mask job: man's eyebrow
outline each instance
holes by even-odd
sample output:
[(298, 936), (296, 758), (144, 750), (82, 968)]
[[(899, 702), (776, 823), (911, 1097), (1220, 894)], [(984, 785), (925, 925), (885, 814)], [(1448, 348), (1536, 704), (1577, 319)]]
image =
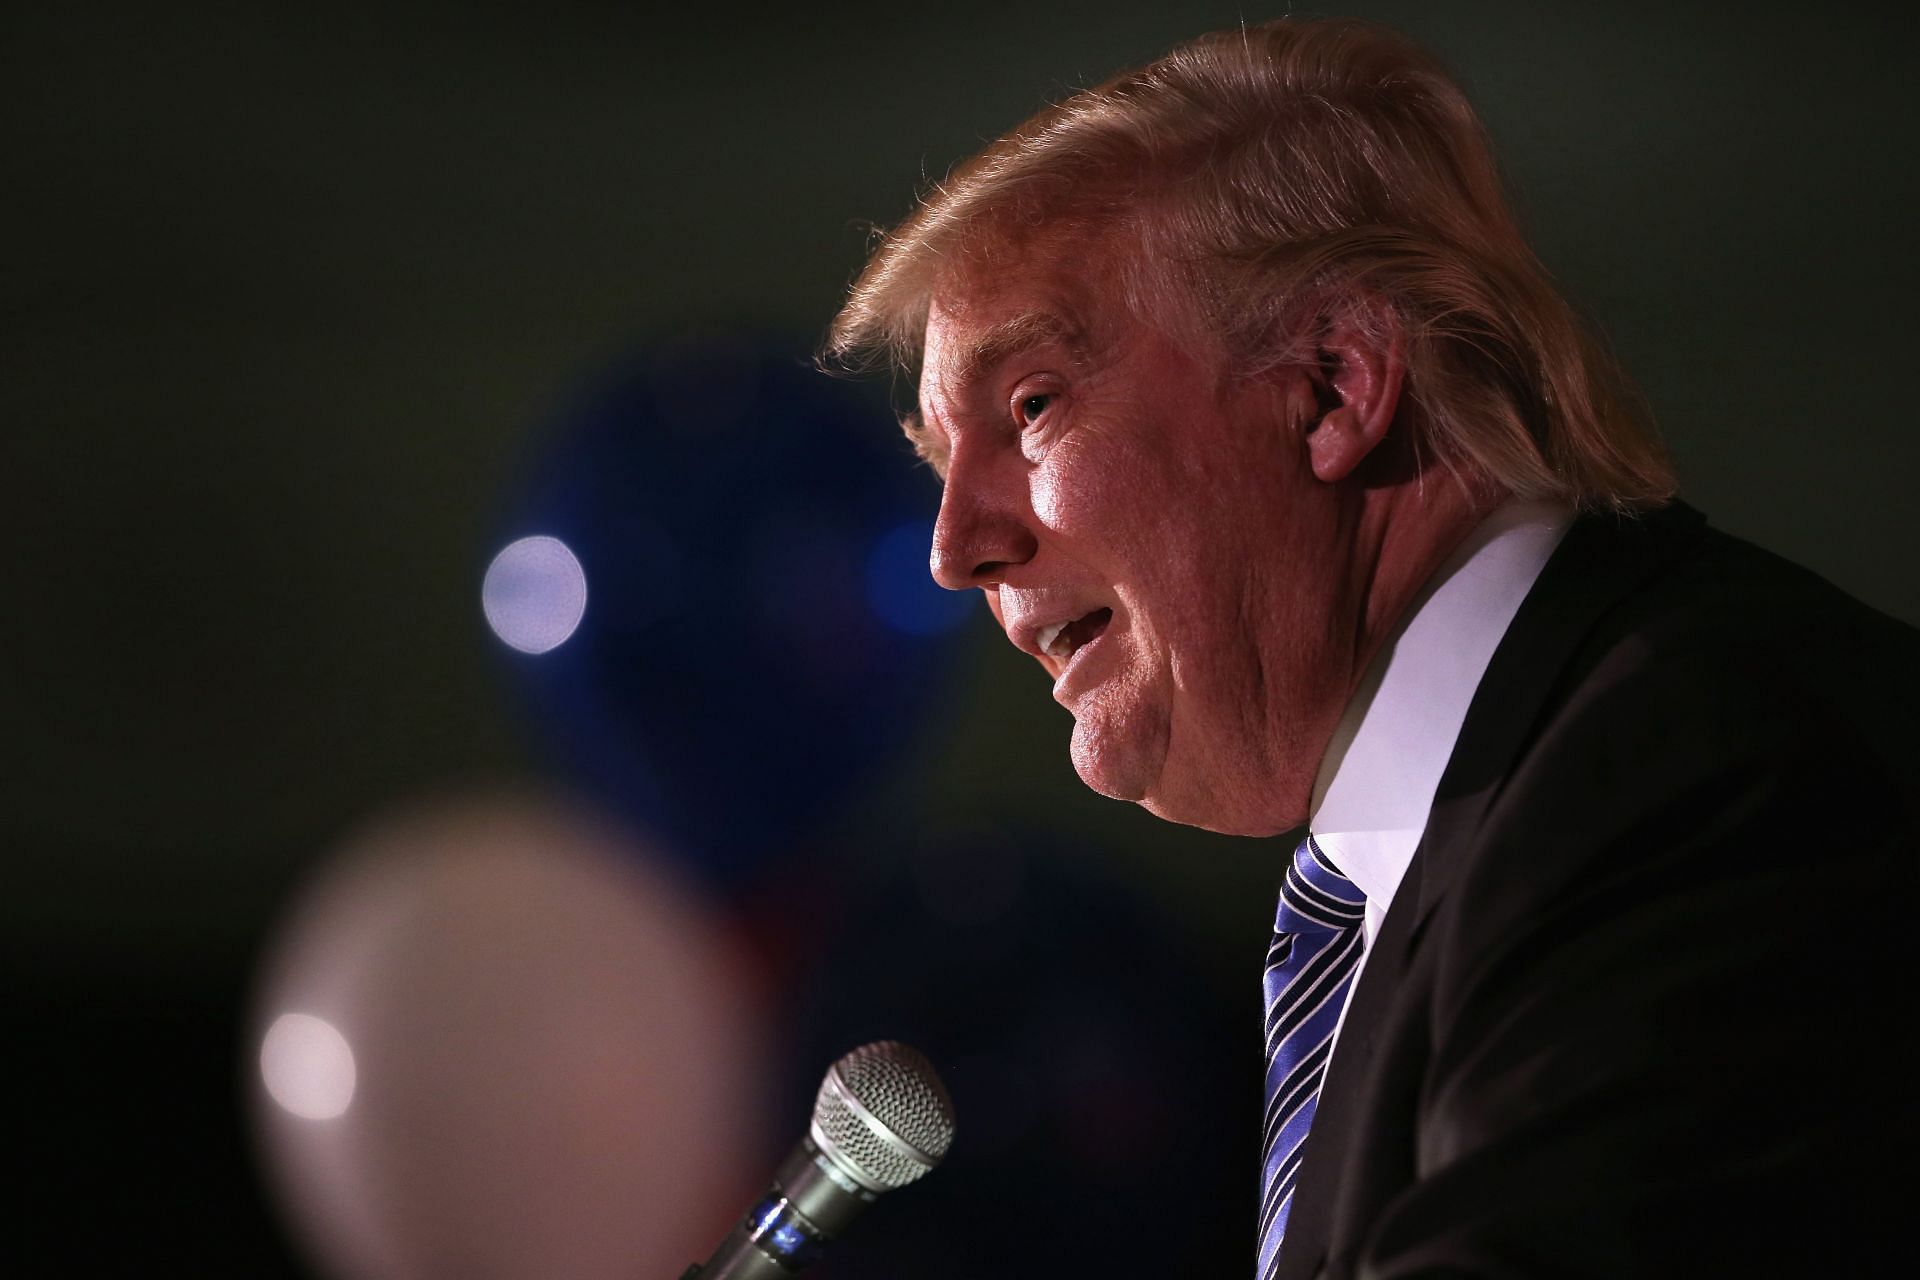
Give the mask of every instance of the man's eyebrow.
[(952, 367), (957, 384), (963, 387), (971, 385), (1009, 357), (1048, 344), (1064, 345), (1075, 364), (1084, 364), (1088, 356), (1083, 329), (1053, 311), (1029, 311), (997, 323), (967, 342), (956, 353)]

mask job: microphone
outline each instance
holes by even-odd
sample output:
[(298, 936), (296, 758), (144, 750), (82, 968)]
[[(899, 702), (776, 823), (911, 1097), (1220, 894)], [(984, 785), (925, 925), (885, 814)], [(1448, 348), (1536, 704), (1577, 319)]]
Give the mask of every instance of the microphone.
[(815, 1264), (827, 1244), (881, 1194), (918, 1180), (945, 1156), (955, 1131), (952, 1103), (934, 1068), (919, 1051), (896, 1041), (879, 1041), (853, 1050), (831, 1065), (818, 1091), (809, 1131), (779, 1167), (769, 1191), (733, 1229), (706, 1264), (690, 1267), (679, 1280), (784, 1280)]

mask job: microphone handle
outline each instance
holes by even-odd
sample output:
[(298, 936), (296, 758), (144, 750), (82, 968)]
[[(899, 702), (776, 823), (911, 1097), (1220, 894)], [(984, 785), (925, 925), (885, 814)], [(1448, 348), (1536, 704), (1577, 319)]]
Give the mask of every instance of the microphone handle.
[(825, 1246), (874, 1201), (878, 1195), (856, 1183), (826, 1157), (810, 1136), (803, 1138), (778, 1168), (771, 1189), (736, 1225), (706, 1264), (690, 1267), (679, 1280), (786, 1280), (814, 1265)]

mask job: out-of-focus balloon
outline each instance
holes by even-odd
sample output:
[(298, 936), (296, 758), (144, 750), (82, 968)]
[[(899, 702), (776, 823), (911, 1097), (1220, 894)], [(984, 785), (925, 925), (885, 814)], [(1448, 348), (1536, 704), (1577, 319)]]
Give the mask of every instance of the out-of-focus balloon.
[(983, 614), (976, 593), (946, 593), (931, 581), (927, 564), (938, 486), (912, 456), (876, 387), (845, 384), (809, 369), (800, 350), (720, 331), (644, 348), (584, 389), (535, 444), (486, 555), (536, 534), (568, 549), (593, 600), (582, 617), (545, 560), (538, 579), (501, 578), (501, 609), (542, 641), (577, 620), (564, 642), (539, 652), (493, 621), (500, 654), (552, 759), (604, 803), (621, 808), (712, 888), (747, 891), (779, 856), (794, 850), (906, 744), (939, 694), (958, 626)]
[(765, 1095), (756, 998), (745, 967), (714, 921), (650, 859), (636, 857), (610, 829), (555, 801), (527, 795), (447, 802), (387, 821), (345, 850), (298, 904), (262, 969), (249, 1063), (258, 1133), (287, 1212), (326, 1273), (342, 1280), (426, 1277), (671, 1277), (711, 1249), (765, 1172), (756, 1110)]

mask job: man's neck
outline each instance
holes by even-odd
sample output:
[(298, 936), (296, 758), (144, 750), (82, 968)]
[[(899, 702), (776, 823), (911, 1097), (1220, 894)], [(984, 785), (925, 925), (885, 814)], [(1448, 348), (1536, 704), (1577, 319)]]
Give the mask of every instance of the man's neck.
[(1320, 763), (1309, 812), (1310, 826), (1338, 867), (1367, 894), (1369, 930), (1377, 926), (1425, 828), (1431, 803), (1479, 684), (1510, 623), (1574, 516), (1565, 503), (1510, 501), (1481, 522), (1431, 576), (1380, 649), (1346, 709)]
[(1424, 473), (1417, 478), (1363, 495), (1356, 531), (1356, 569), (1362, 576), (1357, 595), (1362, 600), (1353, 662), (1335, 719), (1351, 698), (1385, 642), (1406, 620), (1409, 610), (1438, 571), (1477, 527), (1510, 497), (1506, 493), (1457, 481), (1452, 475)]

